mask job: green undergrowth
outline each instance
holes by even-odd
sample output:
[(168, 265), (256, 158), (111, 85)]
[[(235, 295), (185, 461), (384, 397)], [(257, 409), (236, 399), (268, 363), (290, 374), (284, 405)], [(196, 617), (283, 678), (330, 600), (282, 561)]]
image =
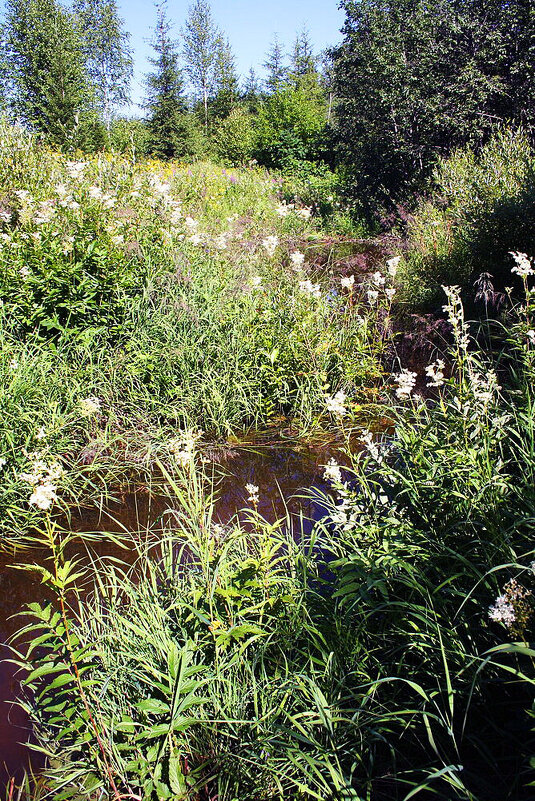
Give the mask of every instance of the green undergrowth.
[[(280, 181), (261, 169), (226, 170), (211, 164), (137, 163), (109, 154), (71, 160), (38, 144), (25, 131), (0, 125), (0, 366), (4, 380), (0, 391), (3, 416), (1, 439), (3, 534), (16, 539), (27, 525), (28, 486), (40, 489), (53, 462), (52, 501), (77, 498), (89, 472), (127, 469), (129, 453), (144, 464), (183, 433), (203, 431), (206, 441), (220, 441), (237, 432), (266, 428), (282, 418), (303, 434), (338, 424), (325, 401), (341, 390), (356, 411), (370, 400), (369, 389), (382, 377), (381, 357), (389, 335), (384, 322), (391, 305), (382, 285), (372, 304), (366, 296), (366, 282), (358, 293), (314, 263), (324, 233), (320, 217), (297, 196), (290, 203), (280, 191)], [(32, 483), (20, 479), (41, 461)]]
[[(377, 438), (363, 434), (364, 449), (343, 469), (332, 460), (325, 468), (331, 491), (319, 495), (324, 515), (311, 527), (296, 528), (286, 519), (270, 524), (259, 516), (254, 492), (248, 514), (223, 526), (215, 522), (212, 492), (194, 443), (163, 470), (169, 492), (168, 507), (154, 533), (156, 547), (138, 545), (134, 567), (103, 559), (86, 568), (67, 557), (70, 536), (45, 516), (37, 540), (50, 551), (49, 567), (36, 569), (57, 600), (29, 606), (16, 657), (28, 675), (24, 684), (31, 693), (24, 705), (35, 722), (39, 746), (50, 759), (43, 780), (53, 798), (234, 799), (344, 799), (389, 801), (423, 797), (485, 801), (499, 797), (529, 798), (533, 741), (530, 722), (533, 683), (534, 559), (532, 524), (535, 512), (533, 400), (534, 352), (527, 331), (532, 308), (511, 311), (501, 334), (507, 360), (489, 361), (473, 349), (457, 291), (448, 294), (448, 313), (455, 333), (454, 378), (446, 379), (438, 362), (433, 371), (436, 398), (425, 404), (399, 375), (394, 433)], [(500, 719), (498, 696), (515, 725)], [(507, 730), (506, 746), (494, 733)]]

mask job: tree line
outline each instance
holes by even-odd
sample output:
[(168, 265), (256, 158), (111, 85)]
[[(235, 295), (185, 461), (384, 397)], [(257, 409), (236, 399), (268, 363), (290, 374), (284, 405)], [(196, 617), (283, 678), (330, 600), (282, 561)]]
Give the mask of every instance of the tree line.
[(178, 36), (164, 0), (156, 5), (156, 21), (152, 42), (151, 70), (145, 80), (144, 119), (127, 119), (120, 112), (129, 102), (133, 63), (130, 41), (115, 0), (73, 0), (68, 6), (58, 0), (6, 0), (2, 29), (1, 68), (4, 90), (2, 104), (15, 118), (47, 138), (53, 145), (63, 148), (98, 149), (113, 144), (123, 147), (133, 144), (141, 154), (164, 158), (184, 158), (211, 151), (241, 162), (256, 157), (272, 166), (280, 166), (290, 158), (315, 158), (316, 140), (326, 121), (325, 77), (305, 29), (297, 35), (288, 60), (276, 36), (264, 63), (267, 78), (261, 83), (254, 69), (241, 81), (228, 37), (215, 23), (208, 0), (194, 0)]
[(288, 55), (276, 37), (264, 61), (265, 80), (260, 82), (253, 68), (245, 79), (238, 75), (235, 58), (227, 36), (215, 22), (208, 0), (194, 0), (178, 34), (164, 1), (157, 5), (143, 120), (127, 120), (119, 112), (128, 102), (133, 63), (129, 37), (114, 0), (73, 0), (69, 6), (59, 0), (5, 0), (0, 65), (4, 106), (18, 119), (63, 148), (134, 148), (138, 154), (167, 159), (214, 155), (228, 162), (241, 163), (254, 159), (267, 166), (288, 170), (329, 167), (339, 169), (348, 193), (364, 207), (393, 205), (423, 186), (438, 159), (461, 147), (481, 148), (498, 125), (523, 125), (530, 133), (535, 123), (535, 9), (529, 0), (340, 0), (346, 16), (341, 43), (319, 59), (305, 30), (298, 34)]

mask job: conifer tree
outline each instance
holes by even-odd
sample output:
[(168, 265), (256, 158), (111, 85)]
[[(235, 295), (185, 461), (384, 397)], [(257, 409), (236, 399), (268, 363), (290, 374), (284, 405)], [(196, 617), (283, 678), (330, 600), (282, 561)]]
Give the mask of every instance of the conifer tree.
[(216, 118), (226, 118), (238, 100), (239, 90), (239, 81), (236, 69), (235, 60), (229, 41), (221, 35), (218, 37), (216, 58), (214, 66), (214, 92), (213, 107)]
[(261, 92), (259, 80), (253, 67), (252, 66), (246, 79), (242, 95), (242, 98), (250, 112), (256, 112), (261, 98)]
[(80, 139), (84, 120), (91, 110), (93, 95), (85, 65), (82, 37), (76, 18), (55, 0), (7, 0), (5, 9), (4, 36), (5, 74), (9, 82), (11, 108), (22, 121), (38, 131), (46, 134), (53, 144), (63, 147), (84, 144)]
[(149, 146), (151, 153), (157, 157), (166, 159), (182, 156), (187, 149), (187, 126), (185, 118), (186, 105), (182, 95), (183, 83), (178, 63), (178, 51), (176, 41), (171, 38), (171, 24), (167, 18), (166, 1), (157, 4), (157, 22), (152, 46), (156, 54), (150, 61), (155, 70), (147, 78), (148, 97), (145, 105), (149, 113), (148, 123), (150, 135)]
[(270, 93), (275, 93), (281, 90), (285, 85), (288, 71), (284, 63), (284, 52), (277, 35), (275, 35), (263, 65), (267, 72), (266, 84), (267, 88)]
[(84, 51), (87, 68), (95, 87), (96, 101), (109, 131), (113, 114), (114, 107), (128, 101), (133, 64), (129, 42), (130, 34), (124, 30), (124, 24), (119, 15), (116, 0), (74, 0), (73, 8), (78, 17), (84, 36)]
[(309, 32), (305, 26), (295, 38), (291, 57), (291, 69), (290, 71), (292, 79), (296, 84), (300, 84), (306, 77), (312, 75), (317, 76), (316, 63), (311, 42)]

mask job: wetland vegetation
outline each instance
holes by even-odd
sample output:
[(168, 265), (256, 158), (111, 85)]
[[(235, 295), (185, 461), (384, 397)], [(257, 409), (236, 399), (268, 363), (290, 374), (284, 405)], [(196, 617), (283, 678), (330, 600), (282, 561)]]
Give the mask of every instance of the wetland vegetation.
[[(2, 634), (0, 776), (5, 798), (131, 801), (408, 801), (412, 798), (472, 801), (529, 801), (535, 785), (533, 720), (535, 587), (535, 332), (534, 151), (529, 109), (500, 103), (471, 62), (470, 78), (494, 123), (466, 133), (474, 98), (463, 95), (455, 136), (439, 125), (429, 97), (419, 97), (427, 139), (400, 125), (409, 112), (391, 87), (388, 115), (377, 91), (355, 119), (365, 29), (376, 77), (413, 80), (415, 63), (399, 64), (399, 46), (415, 58), (469, 24), (479, 26), (479, 58), (493, 64), (506, 89), (528, 80), (522, 48), (513, 58), (508, 31), (522, 10), (509, 3), (507, 21), (493, 27), (459, 3), (447, 3), (445, 29), (431, 27), (427, 9), (417, 6), (407, 29), (404, 7), (346, 3), (345, 41), (329, 58), (334, 74), (319, 71), (304, 34), (297, 38), (291, 70), (272, 57), (265, 91), (242, 91), (230, 82), (229, 51), (218, 33), (219, 83), (180, 104), (181, 86), (166, 79), (179, 67), (164, 8), (160, 6), (148, 119), (131, 121), (105, 115), (126, 89), (86, 99), (82, 86), (106, 60), (86, 60), (90, 4), (78, 3), (68, 12), (54, 2), (10, 0), (4, 30), (5, 70), (17, 87), (8, 99), (20, 118), (0, 121), (0, 630)], [(50, 60), (76, 94), (63, 106), (46, 83), (37, 102), (20, 42), (31, 34), (49, 53), (77, 53), (80, 61)], [(39, 26), (50, 12), (63, 36), (44, 43)], [(376, 150), (393, 113), (400, 137)], [(195, 14), (210, 9), (199, 0), (192, 7), (185, 36), (195, 37)], [(455, 69), (448, 63), (426, 63), (433, 78)], [(360, 129), (368, 114), (374, 118), (373, 142)], [(25, 12), (34, 27), (13, 27)], [(412, 25), (428, 34), (417, 46)]]

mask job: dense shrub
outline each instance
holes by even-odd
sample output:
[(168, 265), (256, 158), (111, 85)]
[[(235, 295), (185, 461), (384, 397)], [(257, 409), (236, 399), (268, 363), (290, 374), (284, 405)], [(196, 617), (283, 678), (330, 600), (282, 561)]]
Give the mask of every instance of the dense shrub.
[(510, 273), (513, 262), (509, 252), (515, 250), (531, 252), (535, 249), (535, 156), (527, 136), (521, 129), (511, 130), (505, 129), (497, 132), (485, 147), (477, 154), (470, 150), (459, 150), (448, 159), (441, 162), (435, 172), (431, 200), (423, 201), (409, 226), (409, 253), (401, 275), (407, 301), (419, 305), (432, 305), (440, 299), (442, 284), (458, 284), (474, 296), (473, 283), (481, 273), (489, 273), (497, 291), (513, 284)]

